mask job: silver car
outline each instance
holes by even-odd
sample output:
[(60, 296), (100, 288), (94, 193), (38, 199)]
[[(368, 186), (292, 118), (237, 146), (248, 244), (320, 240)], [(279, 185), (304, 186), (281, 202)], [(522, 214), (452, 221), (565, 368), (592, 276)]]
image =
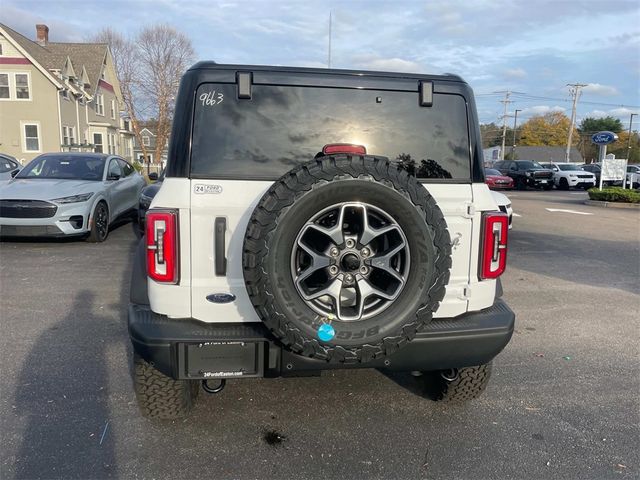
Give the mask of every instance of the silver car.
[(129, 215), (133, 216), (137, 211), (139, 195), (146, 182), (127, 161), (117, 156), (105, 154), (72, 152), (74, 153), (50, 153), (41, 155), (30, 162), (10, 181), (0, 185), (0, 236), (56, 236), (61, 237), (86, 235), (89, 241), (102, 242), (107, 238), (109, 227), (117, 218)]

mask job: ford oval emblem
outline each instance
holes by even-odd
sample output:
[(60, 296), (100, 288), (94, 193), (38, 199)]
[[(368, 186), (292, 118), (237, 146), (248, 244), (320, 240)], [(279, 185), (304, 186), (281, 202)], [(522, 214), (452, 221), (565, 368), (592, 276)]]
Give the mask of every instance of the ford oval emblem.
[(216, 294), (211, 294), (206, 297), (207, 301), (214, 303), (220, 304), (224, 304), (232, 302), (236, 299), (236, 296), (230, 293), (214, 293)]
[(602, 131), (592, 135), (591, 139), (593, 144), (600, 145), (606, 145), (612, 143), (617, 140), (618, 140), (618, 136), (614, 132), (606, 131)]

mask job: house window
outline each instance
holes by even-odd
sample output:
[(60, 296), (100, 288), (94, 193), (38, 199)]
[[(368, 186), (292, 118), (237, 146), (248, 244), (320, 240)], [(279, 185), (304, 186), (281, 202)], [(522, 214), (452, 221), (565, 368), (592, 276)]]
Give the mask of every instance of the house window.
[(18, 99), (30, 99), (29, 79), (27, 74), (21, 74), (15, 73), (16, 97)]
[(75, 127), (69, 127), (69, 143), (70, 145), (74, 145), (76, 144), (76, 140)]
[(103, 153), (103, 138), (101, 133), (94, 133), (93, 135), (94, 151), (96, 153)]
[(40, 152), (39, 131), (39, 124), (35, 123), (32, 124), (26, 123), (23, 124), (24, 142), (25, 152)]
[(111, 100), (111, 118), (115, 120), (116, 118), (116, 104), (115, 100)]
[(104, 96), (101, 94), (96, 94), (96, 114), (99, 115), (104, 116)]
[(69, 145), (69, 127), (65, 126), (64, 125), (62, 129), (63, 131), (63, 146), (65, 146)]
[(144, 146), (150, 146), (150, 137), (148, 136), (143, 136), (142, 138), (142, 142)]
[(107, 134), (108, 148), (108, 153), (112, 154), (113, 153), (112, 148), (112, 136), (111, 134)]
[(4, 44), (0, 43), (0, 56), (3, 55), (3, 45)]
[(10, 98), (9, 75), (5, 73), (1, 74), (0, 75), (0, 99), (8, 99)]

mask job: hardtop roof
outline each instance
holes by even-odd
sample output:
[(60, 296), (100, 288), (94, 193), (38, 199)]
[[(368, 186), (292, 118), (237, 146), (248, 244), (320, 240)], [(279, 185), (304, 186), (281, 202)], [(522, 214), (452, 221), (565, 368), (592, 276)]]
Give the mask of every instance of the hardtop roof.
[(337, 75), (371, 77), (380, 77), (410, 79), (423, 80), (436, 80), (463, 83), (467, 83), (458, 75), (446, 73), (441, 75), (433, 74), (425, 74), (401, 72), (390, 72), (361, 70), (321, 68), (283, 66), (255, 65), (229, 64), (219, 64), (213, 61), (200, 61), (189, 68), (190, 71), (197, 70), (244, 70), (268, 72), (297, 73), (325, 75)]

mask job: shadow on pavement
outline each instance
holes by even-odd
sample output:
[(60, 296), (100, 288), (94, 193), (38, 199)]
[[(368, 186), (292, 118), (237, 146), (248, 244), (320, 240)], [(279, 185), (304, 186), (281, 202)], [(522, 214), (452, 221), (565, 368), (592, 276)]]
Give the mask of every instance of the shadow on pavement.
[[(109, 407), (110, 388), (108, 372), (113, 361), (120, 363), (121, 357), (116, 353), (118, 345), (127, 341), (125, 321), (129, 287), (130, 267), (124, 266), (115, 303), (99, 304), (95, 293), (86, 289), (78, 292), (66, 316), (42, 333), (35, 339), (25, 360), (17, 382), (14, 414), (22, 418), (25, 426), (21, 445), (16, 457), (15, 477), (21, 479), (49, 478), (86, 479), (116, 478), (118, 474), (114, 441), (114, 425)], [(125, 250), (128, 264), (137, 244), (136, 239)], [(107, 261), (102, 259), (95, 262), (94, 268), (105, 268)], [(127, 372), (127, 366), (118, 365), (117, 371)]]

